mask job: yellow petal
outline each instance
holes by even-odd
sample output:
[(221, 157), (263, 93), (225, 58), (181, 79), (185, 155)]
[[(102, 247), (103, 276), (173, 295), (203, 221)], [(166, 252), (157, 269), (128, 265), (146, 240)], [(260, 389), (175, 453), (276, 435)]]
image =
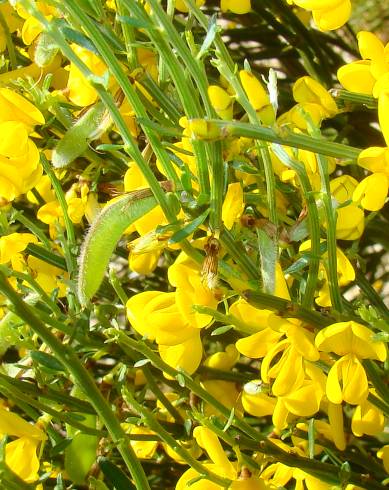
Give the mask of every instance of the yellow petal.
[(371, 60), (377, 58), (384, 57), (384, 45), (376, 35), (370, 32), (366, 31), (361, 31), (357, 33), (358, 47), (362, 58)]
[(283, 333), (277, 332), (270, 328), (265, 328), (265, 329), (250, 336), (240, 339), (236, 343), (236, 347), (239, 352), (247, 357), (252, 358), (261, 358), (265, 356), (273, 345), (283, 336)]
[(245, 14), (250, 12), (251, 10), (251, 0), (221, 0), (220, 9), (221, 7), (222, 12), (225, 12), (229, 10), (234, 13), (237, 14)]
[(242, 214), (244, 208), (243, 195), (243, 191), (240, 182), (229, 184), (222, 208), (222, 219), (225, 227), (229, 230), (231, 230), (235, 222), (239, 219)]
[(358, 437), (365, 435), (375, 436), (381, 433), (384, 429), (385, 419), (383, 413), (376, 407), (366, 400), (365, 402), (358, 406), (356, 408), (352, 417), (352, 423), (351, 425), (353, 433)]
[(338, 68), (337, 75), (338, 79), (342, 86), (348, 91), (370, 95), (373, 95), (373, 90), (376, 80), (371, 73), (370, 66), (371, 65), (369, 61), (356, 61)]
[(181, 369), (190, 374), (195, 372), (200, 364), (203, 352), (202, 344), (198, 330), (195, 330), (194, 335), (184, 342), (180, 344), (172, 346), (167, 346), (159, 345), (159, 352), (162, 360), (175, 369)]
[(43, 431), (41, 431), (38, 427), (27, 422), (23, 418), (16, 414), (5, 409), (0, 407), (0, 434), (21, 437), (25, 436), (31, 439), (40, 440), (44, 440), (46, 437)]
[(33, 482), (38, 479), (39, 461), (37, 454), (37, 447), (40, 442), (28, 437), (22, 437), (7, 444), (5, 452), (5, 460), (8, 467), (22, 479), (28, 483)]
[(193, 435), (196, 440), (198, 445), (205, 450), (208, 454), (213, 463), (223, 469), (227, 478), (230, 477), (234, 478), (236, 474), (235, 470), (232, 464), (228, 459), (217, 436), (213, 431), (206, 427), (201, 426), (197, 426), (193, 431)]
[(365, 209), (371, 211), (378, 211), (384, 206), (388, 192), (388, 179), (386, 173), (375, 173), (363, 179), (358, 185), (353, 194), (353, 201), (358, 204), (359, 204)]
[(350, 0), (344, 0), (341, 2), (337, 2), (337, 6), (334, 8), (329, 8), (328, 10), (322, 9), (313, 11), (313, 18), (318, 28), (323, 31), (332, 30), (337, 29), (342, 26), (347, 22), (350, 17), (351, 13), (351, 4)]
[(380, 127), (385, 140), (387, 146), (389, 146), (389, 90), (385, 90), (380, 93), (378, 100), (378, 115)]

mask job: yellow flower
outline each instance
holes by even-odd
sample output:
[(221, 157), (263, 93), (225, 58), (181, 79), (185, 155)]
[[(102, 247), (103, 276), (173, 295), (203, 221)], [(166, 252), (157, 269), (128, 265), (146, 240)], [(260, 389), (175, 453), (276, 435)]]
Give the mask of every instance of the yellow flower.
[(381, 130), (387, 146), (389, 147), (389, 91), (389, 87), (388, 85), (387, 90), (383, 90), (380, 94), (378, 100), (378, 117)]
[[(83, 107), (93, 104), (97, 98), (97, 92), (85, 77), (75, 65), (71, 62), (70, 66), (67, 87), (69, 91), (69, 99), (75, 104)], [(93, 73), (94, 75), (103, 76), (107, 70), (105, 63), (93, 53), (85, 48), (75, 44), (71, 46), (75, 53), (87, 66)]]
[[(269, 488), (265, 481), (260, 477), (253, 475), (249, 472), (244, 476), (238, 474), (237, 463), (231, 463), (227, 457), (218, 438), (209, 428), (198, 426), (193, 430), (193, 435), (198, 445), (206, 451), (212, 463), (202, 463), (207, 469), (225, 478), (233, 480), (230, 489), (233, 490), (265, 490)], [(225, 488), (206, 479), (201, 479), (194, 482), (191, 481), (201, 475), (195, 470), (190, 468), (181, 476), (176, 485), (176, 490), (221, 490)]]
[[(4, 18), (9, 32), (12, 33), (16, 31), (21, 26), (22, 22), (18, 17), (15, 11), (11, 5), (7, 2), (0, 5), (0, 12)], [(4, 52), (6, 48), (6, 35), (3, 26), (0, 25), (0, 53)]]
[(349, 91), (370, 95), (372, 94), (376, 80), (371, 73), (370, 66), (370, 62), (363, 60), (359, 61), (356, 61), (344, 66), (340, 67), (337, 72), (337, 76), (339, 81), (344, 88)]
[(176, 292), (169, 293), (157, 291), (147, 291), (131, 296), (126, 305), (128, 318), (133, 328), (143, 336), (147, 336), (151, 340), (155, 339), (158, 344), (167, 345), (177, 345), (187, 340), (193, 336), (196, 330), (188, 324), (182, 316), (176, 303)]
[(215, 353), (210, 356), (204, 361), (204, 365), (210, 367), (214, 369), (224, 370), (228, 371), (238, 362), (239, 358), (239, 353), (236, 348), (234, 344), (230, 344), (226, 346), (225, 351)]
[(350, 0), (293, 0), (293, 3), (302, 8), (312, 11), (313, 19), (318, 28), (323, 31), (332, 30), (339, 28), (347, 22), (351, 13), (351, 4)]
[(368, 395), (368, 380), (364, 369), (356, 354), (348, 354), (341, 357), (331, 368), (328, 374), (326, 392), (328, 399), (335, 404), (340, 404), (343, 400), (350, 404), (360, 404), (364, 402)]
[(353, 177), (346, 175), (333, 179), (330, 183), (330, 189), (332, 195), (341, 206), (350, 200), (350, 204), (340, 207), (336, 209), (337, 218), (336, 227), (336, 236), (338, 239), (349, 240), (354, 240), (360, 238), (364, 230), (364, 215), (363, 210), (358, 207), (355, 203), (351, 202), (354, 191), (358, 185), (358, 182)]
[(315, 343), (319, 350), (323, 352), (333, 352), (340, 356), (348, 354), (354, 354), (360, 359), (375, 359), (383, 362), (386, 358), (386, 348), (384, 343), (380, 341), (377, 342), (372, 339), (374, 332), (365, 326), (353, 321), (335, 323), (321, 330), (316, 336)]
[(327, 396), (330, 401), (336, 404), (340, 404), (343, 400), (351, 404), (358, 405), (364, 402), (368, 395), (368, 380), (364, 369), (360, 361), (362, 359), (374, 359), (382, 361), (386, 360), (386, 348), (384, 342), (374, 342), (372, 339), (373, 332), (368, 328), (353, 321), (343, 322), (333, 324), (325, 328), (318, 333), (315, 340), (316, 346), (323, 352), (333, 352), (341, 357), (332, 366), (328, 374), (326, 390)]
[(354, 434), (358, 437), (362, 437), (364, 434), (372, 436), (375, 436), (383, 432), (384, 428), (385, 420), (383, 413), (379, 409), (369, 402), (370, 401), (365, 400), (362, 404), (357, 406), (353, 414), (351, 427)]
[(234, 13), (237, 14), (245, 14), (250, 12), (251, 10), (251, 0), (221, 0), (220, 9), (221, 7), (222, 12), (225, 12), (229, 10)]
[(190, 374), (194, 372), (200, 364), (203, 351), (199, 330), (190, 325), (182, 315), (176, 303), (176, 293), (168, 293), (157, 291), (147, 291), (135, 295), (130, 298), (126, 304), (128, 320), (134, 329), (143, 336), (148, 338), (157, 342), (161, 358), (168, 364), (176, 369), (183, 369)]
[(254, 380), (244, 385), (242, 393), (242, 404), (245, 411), (251, 415), (258, 417), (268, 416), (273, 414), (277, 402), (277, 398), (269, 396), (269, 395), (264, 388), (263, 390), (262, 381), (258, 380)]
[(177, 306), (182, 316), (188, 324), (196, 328), (202, 328), (207, 326), (213, 320), (210, 315), (197, 312), (193, 309), (193, 305), (198, 305), (207, 306), (213, 309), (217, 307), (218, 301), (211, 290), (203, 284), (199, 267), (181, 251), (174, 264), (169, 267), (168, 273), (168, 277), (170, 284), (176, 287), (176, 300)]
[(0, 433), (2, 438), (5, 435), (18, 437), (13, 441), (6, 444), (6, 463), (12, 471), (25, 481), (29, 483), (38, 479), (39, 461), (37, 454), (38, 447), (46, 438), (45, 433), (36, 426), (27, 422), (18, 415), (0, 407)]
[(270, 102), (269, 96), (259, 80), (250, 72), (242, 69), (239, 73), (242, 85), (251, 104), (257, 113), (261, 121), (265, 124), (270, 125), (274, 123), (275, 119), (275, 115), (273, 107)]
[(377, 453), (378, 458), (382, 459), (383, 461), (384, 467), (386, 472), (389, 474), (389, 445), (386, 445), (382, 447)]
[(56, 267), (33, 256), (28, 256), (27, 263), (35, 280), (42, 288), (45, 292), (52, 293), (56, 289), (58, 289), (58, 297), (65, 297), (67, 292), (67, 286), (63, 281), (64, 277), (67, 278), (68, 274)]
[(353, 201), (358, 204), (360, 204), (365, 209), (371, 211), (378, 211), (384, 206), (388, 192), (388, 178), (386, 174), (377, 172), (363, 179), (358, 185), (354, 191), (353, 196)]
[(35, 125), (40, 125), (45, 123), (45, 120), (41, 112), (30, 102), (25, 98), (16, 92), (7, 88), (0, 88), (0, 123), (10, 121), (15, 121), (24, 124), (26, 130), (30, 133), (33, 131)]
[(21, 252), (25, 250), (29, 243), (37, 243), (38, 241), (36, 237), (32, 234), (28, 233), (11, 233), (11, 234), (0, 237), (0, 264), (4, 264), (10, 261)]
[(216, 85), (212, 85), (208, 87), (208, 94), (212, 105), (218, 115), (221, 119), (230, 120), (233, 118), (233, 98), (222, 88)]
[(342, 66), (338, 71), (338, 78), (341, 84), (349, 91), (362, 93), (378, 97), (387, 85), (389, 74), (389, 61), (387, 56), (388, 48), (388, 43), (385, 47), (380, 39), (372, 33), (365, 31), (360, 31), (357, 36), (360, 54), (363, 59), (359, 61), (355, 61), (347, 65)]
[[(355, 279), (355, 272), (352, 265), (341, 249), (337, 247), (336, 250), (338, 282), (339, 286), (345, 286)], [(324, 264), (320, 263), (319, 270), (319, 278), (323, 283), (315, 300), (318, 305), (324, 307), (331, 306), (331, 303), (327, 272)], [(300, 251), (310, 250), (311, 245), (311, 241), (307, 240), (300, 245), (299, 250)], [(323, 261), (328, 261), (328, 253), (327, 250), (322, 256)]]
[(385, 173), (388, 178), (389, 176), (389, 148), (381, 147), (370, 147), (362, 150), (358, 157), (358, 165), (372, 172), (377, 173)]
[(23, 123), (12, 121), (0, 122), (0, 133), (2, 136), (0, 143), (0, 197), (8, 201), (12, 201), (17, 197), (25, 193), (35, 186), (39, 180), (42, 174), (42, 169), (39, 162), (40, 158), (39, 152), (34, 142), (30, 139)]
[[(183, 13), (188, 13), (189, 11), (189, 10), (184, 0), (175, 0), (175, 8), (179, 11)], [(200, 7), (205, 4), (205, 0), (196, 0), (196, 2), (195, 2), (197, 7)]]
[(242, 214), (244, 209), (243, 192), (240, 182), (229, 184), (222, 208), (222, 219), (225, 227), (229, 230), (231, 230), (235, 222), (239, 219)]
[[(191, 336), (187, 340), (175, 345), (159, 345), (159, 353), (162, 360), (175, 369), (181, 369), (190, 374), (195, 372), (200, 364), (202, 358), (203, 352), (202, 342), (200, 336), (200, 332), (198, 329), (194, 329)], [(166, 378), (170, 378), (171, 377), (165, 374)]]
[[(157, 449), (158, 445), (158, 441), (141, 441), (131, 440), (130, 443), (137, 457), (141, 459), (152, 459)], [(154, 435), (155, 433), (148, 428), (144, 427), (131, 426), (131, 427), (128, 433), (132, 435)]]
[(331, 117), (335, 115), (339, 112), (335, 100), (321, 84), (309, 76), (305, 76), (298, 79), (293, 86), (293, 97), (297, 103), (310, 103), (319, 105), (324, 111), (327, 117)]

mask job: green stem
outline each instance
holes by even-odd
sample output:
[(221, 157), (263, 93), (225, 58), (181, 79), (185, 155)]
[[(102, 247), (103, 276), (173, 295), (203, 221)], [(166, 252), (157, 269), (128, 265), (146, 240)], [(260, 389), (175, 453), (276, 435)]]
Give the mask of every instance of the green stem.
[(28, 274), (9, 269), (5, 271), (0, 264), (0, 267), (7, 276), (7, 277), (11, 276), (15, 277), (20, 280), (28, 282), (32, 289), (39, 295), (41, 299), (52, 311), (57, 317), (64, 317), (62, 312), (58, 306), (49, 296), (38, 283), (34, 280), (30, 274)]
[(43, 388), (39, 388), (33, 383), (6, 376), (0, 373), (0, 380), (6, 381), (12, 390), (11, 386), (15, 386), (20, 391), (30, 396), (34, 396), (38, 398), (51, 400), (52, 401), (63, 404), (67, 407), (73, 408), (75, 411), (84, 413), (95, 414), (95, 412), (90, 404), (73, 396), (65, 394), (59, 391), (46, 386)]
[(233, 136), (240, 137), (244, 137), (281, 144), (282, 145), (306, 150), (332, 157), (352, 160), (350, 163), (355, 163), (361, 150), (357, 148), (334, 142), (315, 138), (307, 135), (291, 133), (287, 128), (281, 128), (277, 130), (256, 124), (232, 121), (224, 121), (216, 119), (207, 120), (208, 125), (212, 125), (220, 131), (216, 139), (222, 139)]
[[(148, 33), (150, 38), (155, 46), (156, 46), (173, 81), (185, 113), (188, 118), (198, 117), (204, 113), (201, 109), (200, 103), (195, 96), (196, 92), (192, 82), (183, 76), (183, 67), (178, 61), (171, 48), (158, 29), (150, 29)], [(198, 173), (200, 193), (200, 200), (206, 200), (209, 193), (210, 188), (206, 149), (203, 142), (193, 141), (192, 144), (195, 156)], [(200, 71), (197, 65), (193, 66), (192, 56), (187, 54), (187, 49), (179, 37), (179, 45), (175, 47), (191, 69), (193, 77), (193, 71), (202, 77)], [(129, 12), (146, 22), (150, 22), (148, 16), (142, 7), (136, 2), (129, 2), (126, 6)], [(176, 32), (170, 21), (166, 16), (161, 8), (159, 7), (158, 13), (165, 29), (176, 39), (177, 37)], [(202, 82), (203, 92), (205, 82)]]
[(16, 52), (12, 39), (11, 34), (9, 30), (8, 25), (1, 11), (0, 12), (0, 25), (4, 32), (8, 54), (9, 59), (12, 71), (17, 69), (17, 65)]
[(311, 241), (308, 277), (302, 300), (302, 306), (307, 309), (312, 308), (317, 283), (320, 260), (320, 221), (315, 199), (312, 189), (304, 164), (291, 158), (285, 150), (280, 145), (273, 145), (273, 151), (281, 160), (286, 165), (294, 170), (297, 174), (308, 211), (308, 217)]
[(128, 300), (128, 297), (124, 290), (118, 277), (115, 270), (114, 269), (110, 269), (109, 274), (109, 280), (111, 284), (119, 298), (122, 304), (125, 306)]
[(97, 387), (93, 379), (80, 361), (76, 354), (69, 346), (65, 345), (50, 332), (45, 325), (35, 314), (32, 308), (27, 305), (16, 291), (15, 292), (1, 272), (0, 273), (0, 292), (6, 296), (12, 303), (18, 316), (31, 326), (34, 331), (50, 348), (53, 354), (65, 367), (74, 380), (75, 384), (80, 388), (96, 411), (104, 425), (105, 425), (113, 441), (116, 445), (122, 457), (134, 480), (138, 490), (149, 490), (150, 488), (145, 474), (134, 452), (128, 442), (125, 434), (119, 422), (105, 399)]
[(22, 224), (34, 234), (42, 243), (46, 249), (51, 250), (52, 246), (51, 242), (48, 239), (43, 231), (31, 220), (25, 216), (22, 211), (15, 211), (12, 215), (12, 220), (16, 220)]
[(44, 154), (41, 152), (41, 163), (52, 184), (56, 197), (60, 205), (63, 215), (67, 237), (68, 245), (65, 256), (67, 264), (67, 269), (71, 279), (74, 277), (77, 271), (77, 248), (76, 237), (74, 227), (67, 210), (68, 208), (65, 196), (60, 182), (52, 169), (50, 164)]
[(124, 386), (122, 390), (122, 395), (127, 404), (140, 414), (145, 421), (148, 428), (156, 432), (163, 441), (167, 444), (196, 471), (205, 478), (224, 488), (228, 488), (231, 482), (229, 479), (223, 478), (210, 471), (202, 464), (199, 461), (192, 457), (188, 451), (182, 447), (176, 439), (170, 435), (147, 409), (142, 405), (137, 402), (133, 394)]
[(249, 291), (243, 292), (243, 298), (252, 305), (260, 309), (269, 309), (275, 312), (279, 316), (287, 318), (298, 318), (318, 328), (323, 328), (340, 320), (337, 318), (325, 315), (313, 310), (309, 310), (300, 305), (287, 300), (260, 292)]
[[(327, 246), (328, 266), (326, 267), (327, 271), (331, 302), (334, 309), (342, 314), (343, 309), (342, 302), (342, 298), (338, 282), (337, 257), (336, 226), (336, 215), (335, 210), (332, 205), (332, 198), (331, 194), (327, 160), (323, 155), (317, 154), (316, 158), (317, 158), (321, 182), (322, 201), (323, 201), (327, 224), (326, 228), (327, 238)], [(314, 131), (315, 136), (321, 133), (316, 128)]]
[(350, 92), (346, 90), (338, 89), (331, 89), (331, 94), (336, 100), (340, 100), (349, 103), (353, 104), (364, 105), (370, 109), (377, 109), (378, 104), (378, 100), (371, 96), (364, 94)]
[[(123, 34), (124, 41), (126, 46), (126, 52), (129, 71), (133, 71), (139, 66), (136, 48), (134, 46), (135, 40), (135, 34), (134, 27), (129, 25), (126, 21), (120, 21)], [(117, 12), (119, 16), (124, 16), (125, 10), (124, 0), (117, 0), (116, 4), (117, 8)]]
[(17, 402), (21, 401), (41, 411), (50, 415), (55, 419), (60, 420), (78, 429), (84, 433), (92, 435), (101, 435), (101, 431), (84, 425), (76, 420), (70, 414), (63, 411), (59, 412), (51, 407), (34, 399), (29, 395), (22, 392), (13, 384), (9, 383), (7, 379), (4, 377), (0, 379), (0, 390), (4, 396)]

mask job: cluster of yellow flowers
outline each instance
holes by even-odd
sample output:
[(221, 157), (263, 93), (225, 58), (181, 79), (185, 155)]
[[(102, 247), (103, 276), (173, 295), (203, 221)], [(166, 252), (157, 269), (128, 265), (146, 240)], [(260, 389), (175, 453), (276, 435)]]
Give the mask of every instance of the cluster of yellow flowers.
[[(125, 303), (128, 333), (154, 344), (164, 364), (194, 377), (200, 386), (238, 417), (248, 414), (259, 423), (266, 419), (268, 440), (287, 454), (313, 458), (307, 431), (315, 432), (314, 455), (323, 455), (326, 447), (347, 452), (350, 443), (365, 436), (376, 437), (375, 452), (389, 474), (389, 445), (384, 445), (385, 403), (365, 370), (368, 361), (386, 362), (387, 350), (384, 341), (358, 317), (328, 321), (324, 327), (287, 311), (255, 307), (242, 293), (252, 286), (252, 279), (239, 269), (239, 259), (222, 243), (222, 232), (226, 229), (253, 265), (261, 261), (256, 245), (262, 231), (270, 241), (278, 237), (272, 295), (285, 300), (288, 307), (304, 295), (308, 260), (312, 256), (313, 238), (306, 229), (309, 195), (320, 217), (318, 241), (323, 248), (317, 260), (317, 279), (314, 296), (318, 311), (331, 312), (332, 300), (326, 235), (331, 225), (325, 215), (320, 156), (310, 150), (284, 145), (266, 146), (274, 179), (275, 210), (281, 224), (272, 223), (265, 193), (267, 181), (262, 170), (262, 142), (228, 133), (222, 134), (222, 157), (226, 170), (221, 209), (221, 229), (211, 229), (206, 217), (191, 230), (186, 226), (205, 209), (190, 204), (198, 197), (200, 185), (196, 147), (199, 141), (216, 139), (221, 135), (204, 121), (190, 118), (173, 106), (179, 112), (171, 141), (164, 143), (176, 165), (177, 178), (184, 182), (176, 223), (169, 223), (159, 205), (131, 224), (124, 233), (128, 249), (128, 267), (135, 277), (153, 277), (159, 266), (165, 284), (134, 291)], [(36, 251), (42, 249), (59, 259), (67, 258), (63, 237), (72, 228), (79, 246), (85, 229), (121, 193), (135, 193), (150, 186), (138, 166), (125, 155), (119, 129), (111, 122), (94, 121), (86, 136), (80, 132), (74, 148), (86, 141), (85, 149), (66, 166), (55, 165), (55, 152), (59, 152), (58, 142), (100, 103), (96, 83), (86, 78), (77, 65), (55, 50), (43, 60), (38, 56), (44, 34), (44, 26), (17, 2), (15, 7), (0, 5), (0, 13), (8, 21), (8, 32), (0, 32), (0, 51), (4, 53), (10, 33), (18, 37), (25, 66), (0, 74), (0, 201), (1, 210), (0, 266), (9, 272), (13, 287), (26, 296), (31, 290), (30, 276), (37, 291), (50, 301), (65, 301), (74, 292), (74, 272), (60, 269)], [(363, 237), (366, 221), (385, 206), (389, 185), (389, 49), (373, 33), (360, 32), (357, 38), (362, 59), (340, 68), (337, 75), (344, 89), (378, 98), (378, 121), (387, 147), (370, 147), (359, 153), (357, 179), (344, 169), (348, 162), (325, 156), (329, 181), (329, 197), (336, 216), (336, 273), (338, 289), (350, 285), (356, 276), (348, 246)], [(236, 73), (236, 81), (259, 124), (273, 130), (277, 136), (308, 136), (342, 113), (329, 91), (311, 76), (298, 77), (291, 88), (294, 104), (280, 115), (274, 95), (247, 66)], [(206, 457), (205, 469), (231, 481), (231, 490), (277, 489), (294, 483), (297, 490), (331, 490), (334, 485), (319, 480), (309, 472), (253, 453), (257, 469), (248, 469), (243, 456), (225, 450), (216, 434), (204, 423), (191, 430), (185, 443), (192, 458)], [(28, 484), (39, 477), (39, 453), (47, 438), (42, 428), (27, 422), (7, 408), (0, 408), (0, 433), (15, 439), (5, 445), (5, 460), (9, 468)], [(154, 156), (130, 104), (93, 45), (86, 47), (85, 38), (69, 44), (72, 51), (113, 96), (122, 117), (160, 182), (170, 179), (160, 160)], [(139, 75), (147, 73), (151, 84), (158, 85), (160, 61), (152, 48), (134, 45), (140, 68), (125, 74), (159, 125), (165, 116)], [(224, 76), (206, 86), (211, 109), (225, 123), (247, 118), (245, 101)], [(351, 0), (294, 0), (287, 3), (312, 12), (314, 24), (322, 31), (337, 29), (347, 22), (351, 12)], [(131, 443), (140, 459), (153, 459), (160, 443), (135, 437), (157, 435), (149, 428), (123, 422), (122, 427), (135, 438)], [(178, 479), (175, 489), (216, 490), (225, 487), (205, 479), (197, 468), (190, 468)], [(250, 1), (221, 0), (220, 11), (247, 15), (252, 9)], [(45, 2), (35, 2), (45, 20), (62, 20), (60, 10)], [(180, 393), (172, 390), (165, 395), (185, 420)], [(155, 402), (155, 415), (167, 424), (180, 423)], [(227, 340), (212, 344), (209, 337), (220, 322)], [(185, 239), (204, 258), (201, 265), (179, 243)], [(227, 378), (239, 365), (245, 373), (245, 381), (239, 384)], [(166, 455), (181, 465), (186, 462), (175, 450), (164, 444)], [(201, 413), (212, 420), (221, 414), (206, 402)], [(186, 1), (176, 0), (175, 9), (184, 14), (189, 11)], [(147, 381), (136, 368), (135, 388), (143, 387)], [(178, 224), (188, 229), (182, 240), (174, 239)], [(101, 144), (100, 151), (87, 145), (96, 138)], [(102, 158), (104, 148), (113, 154), (112, 160)], [(308, 257), (296, 274), (292, 266)], [(165, 371), (166, 387), (174, 379)], [(221, 379), (208, 378), (209, 372), (218, 373)], [(347, 490), (362, 488), (344, 482)], [(41, 88), (47, 73), (49, 87)], [(109, 1), (108, 8), (116, 10), (115, 2)], [(43, 171), (43, 163), (49, 164), (49, 171)], [(218, 273), (222, 263), (227, 273)], [(307, 179), (303, 183), (299, 169)], [(258, 280), (253, 289), (261, 289)]]

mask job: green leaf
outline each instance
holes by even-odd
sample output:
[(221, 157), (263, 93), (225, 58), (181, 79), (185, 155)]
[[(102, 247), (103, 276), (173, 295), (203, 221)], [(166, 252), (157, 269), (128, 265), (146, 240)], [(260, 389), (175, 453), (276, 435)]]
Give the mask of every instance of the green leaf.
[(98, 464), (100, 468), (103, 473), (106, 480), (110, 484), (117, 490), (136, 490), (136, 488), (132, 482), (120, 468), (114, 464), (107, 458), (100, 457), (98, 460)]
[(59, 49), (57, 44), (52, 39), (48, 33), (42, 32), (39, 37), (35, 50), (34, 55), (34, 61), (38, 66), (42, 68), (48, 66), (53, 60), (57, 53)]
[(219, 327), (212, 331), (211, 336), (216, 336), (221, 335), (227, 332), (233, 328), (234, 328), (233, 325), (226, 325)]
[(142, 359), (134, 363), (134, 367), (137, 368), (141, 367), (151, 362), (149, 359)]
[(127, 227), (156, 206), (157, 202), (153, 196), (142, 195), (140, 191), (136, 191), (123, 196), (106, 206), (93, 222), (81, 248), (79, 273), (78, 282), (78, 295), (81, 303), (85, 305), (88, 301), (96, 292), (101, 284), (110, 259), (118, 241)]
[[(92, 466), (96, 459), (96, 452), (99, 440), (99, 436), (84, 434), (67, 425), (67, 432), (69, 437), (72, 437), (72, 442), (65, 448), (65, 469), (71, 481), (77, 485), (82, 485)], [(92, 428), (96, 428), (96, 415), (83, 414), (85, 421), (85, 425)]]
[(199, 52), (198, 53), (196, 57), (197, 60), (201, 60), (208, 52), (208, 51), (214, 40), (216, 34), (221, 30), (219, 26), (217, 24), (217, 17), (215, 13), (210, 19), (208, 26), (207, 33), (206, 37), (205, 37)]
[(65, 271), (67, 270), (66, 260), (61, 256), (47, 250), (44, 247), (31, 243), (27, 245), (26, 251), (28, 254), (40, 259), (45, 262)]
[(258, 235), (258, 239), (259, 249), (261, 261), (261, 272), (263, 283), (263, 291), (269, 294), (274, 294), (275, 286), (275, 272), (277, 257), (277, 245), (273, 239), (264, 231), (264, 230), (260, 229), (257, 231)]
[(51, 370), (56, 371), (64, 371), (65, 369), (61, 362), (59, 361), (53, 356), (44, 352), (38, 351), (30, 351), (30, 356), (33, 360), (34, 361)]
[(141, 20), (134, 17), (132, 17), (124, 15), (116, 15), (116, 20), (120, 22), (128, 25), (135, 28), (140, 29), (155, 29), (155, 27), (152, 23)]
[(234, 407), (233, 407), (230, 412), (229, 418), (228, 419), (223, 429), (223, 432), (226, 432), (231, 426), (233, 422), (235, 415), (235, 411)]
[(67, 40), (80, 46), (84, 48), (98, 56), (100, 56), (100, 54), (91, 40), (80, 32), (73, 29), (69, 27), (63, 19), (54, 19), (52, 22), (57, 25)]
[(52, 159), (54, 167), (59, 168), (65, 167), (78, 157), (82, 155), (88, 148), (89, 142), (100, 137), (110, 124), (111, 120), (107, 115), (106, 109), (103, 103), (98, 102), (83, 115), (79, 119), (65, 134), (63, 138), (59, 142), (53, 152)]
[(208, 215), (210, 210), (208, 209), (205, 211), (187, 225), (178, 231), (169, 239), (168, 243), (171, 244), (178, 243), (185, 239), (195, 231), (196, 231), (199, 226), (204, 222)]
[(63, 452), (66, 448), (66, 447), (70, 445), (72, 441), (72, 439), (68, 438), (64, 438), (63, 440), (54, 446), (50, 449), (50, 457), (54, 457)]

